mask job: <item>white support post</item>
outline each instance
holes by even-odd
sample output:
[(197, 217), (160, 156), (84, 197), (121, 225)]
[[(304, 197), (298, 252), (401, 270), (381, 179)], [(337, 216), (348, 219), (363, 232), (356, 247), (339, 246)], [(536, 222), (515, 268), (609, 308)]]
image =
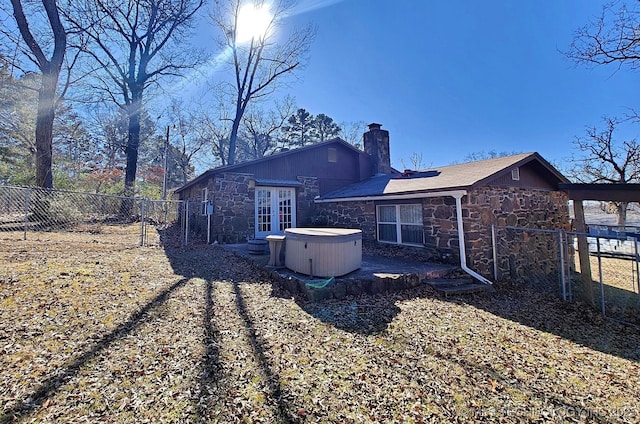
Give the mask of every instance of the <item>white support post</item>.
[(487, 285), (492, 285), (493, 283), (489, 280), (469, 268), (466, 263), (466, 255), (462, 211), (461, 199), (463, 194), (458, 193), (454, 196), (456, 203), (456, 210), (458, 233), (461, 268), (469, 275)]

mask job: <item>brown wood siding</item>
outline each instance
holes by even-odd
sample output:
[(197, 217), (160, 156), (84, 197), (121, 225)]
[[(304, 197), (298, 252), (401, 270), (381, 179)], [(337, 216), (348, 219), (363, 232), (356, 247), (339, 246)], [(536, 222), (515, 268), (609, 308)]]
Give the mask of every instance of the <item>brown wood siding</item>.
[(493, 179), (483, 185), (490, 186), (502, 186), (524, 188), (531, 188), (542, 189), (557, 190), (557, 179), (548, 172), (544, 167), (537, 163), (532, 162), (520, 167), (520, 180), (513, 180), (512, 175), (511, 168), (500, 174)]
[[(320, 196), (331, 191), (349, 184), (361, 181), (363, 172), (361, 167), (369, 165), (361, 163), (367, 159), (364, 153), (360, 154), (338, 144), (332, 144), (314, 149), (310, 149), (294, 153), (270, 160), (238, 167), (233, 172), (254, 174), (256, 178), (268, 179), (293, 180), (300, 176), (310, 176), (319, 178)], [(329, 147), (336, 150), (335, 162), (329, 162)]]

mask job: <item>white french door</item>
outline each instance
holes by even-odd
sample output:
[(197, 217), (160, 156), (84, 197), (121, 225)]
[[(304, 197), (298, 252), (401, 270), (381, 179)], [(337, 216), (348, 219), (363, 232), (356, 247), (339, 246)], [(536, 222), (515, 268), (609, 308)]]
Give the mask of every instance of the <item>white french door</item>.
[(257, 187), (255, 198), (255, 234), (256, 238), (263, 238), (271, 234), (283, 234), (285, 229), (295, 227), (295, 189), (284, 187)]

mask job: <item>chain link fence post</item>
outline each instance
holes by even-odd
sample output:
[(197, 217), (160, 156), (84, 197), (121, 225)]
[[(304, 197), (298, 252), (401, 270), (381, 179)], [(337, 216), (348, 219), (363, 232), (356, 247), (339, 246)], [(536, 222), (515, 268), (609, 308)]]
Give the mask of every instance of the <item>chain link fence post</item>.
[(597, 259), (599, 271), (600, 292), (601, 298), (600, 302), (601, 306), (601, 311), (603, 316), (606, 317), (605, 300), (604, 284), (603, 277), (602, 261), (601, 252), (600, 241), (600, 237), (596, 237)]
[(145, 201), (143, 198), (140, 203), (140, 220), (141, 224), (140, 231), (140, 246), (144, 246), (145, 244), (145, 233), (146, 229), (145, 222)]
[(189, 242), (189, 233), (190, 229), (189, 220), (190, 215), (189, 206), (189, 201), (186, 201), (185, 204), (185, 221), (184, 219), (185, 225), (185, 232), (184, 245), (187, 246)]
[(560, 265), (560, 281), (562, 297), (563, 301), (567, 301), (566, 279), (565, 270), (566, 272), (565, 262), (563, 238), (563, 233), (560, 229), (557, 234), (558, 234), (558, 245)]
[(27, 189), (25, 197), (24, 217), (23, 226), (24, 229), (23, 240), (27, 240), (27, 232), (29, 215), (30, 203), (31, 193), (31, 189)]

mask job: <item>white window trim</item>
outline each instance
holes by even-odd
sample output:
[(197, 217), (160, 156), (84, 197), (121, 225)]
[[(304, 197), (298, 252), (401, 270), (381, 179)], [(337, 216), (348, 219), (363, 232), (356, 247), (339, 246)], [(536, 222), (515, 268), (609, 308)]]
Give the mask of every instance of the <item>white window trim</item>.
[(511, 169), (511, 174), (512, 180), (517, 181), (521, 180), (520, 179), (520, 176), (519, 167), (518, 167)]
[[(400, 222), (400, 206), (410, 205), (419, 207), (422, 215), (422, 205), (418, 203), (412, 204), (398, 204), (376, 205), (376, 231), (377, 241), (381, 243), (414, 246), (424, 246), (424, 224)], [(419, 227), (422, 231), (423, 243), (408, 243), (402, 241), (402, 225), (409, 225)], [(379, 224), (392, 225), (396, 225), (396, 242), (380, 239)], [(379, 221), (380, 213), (380, 207), (389, 207), (394, 206), (396, 210), (396, 222)]]

